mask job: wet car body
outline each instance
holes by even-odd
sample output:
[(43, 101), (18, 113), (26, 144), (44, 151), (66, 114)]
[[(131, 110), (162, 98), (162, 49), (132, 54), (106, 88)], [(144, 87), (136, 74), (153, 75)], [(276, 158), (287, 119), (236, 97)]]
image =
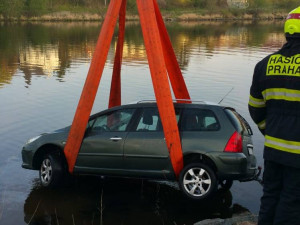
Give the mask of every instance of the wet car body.
[[(229, 181), (229, 189), (233, 180), (249, 180), (256, 175), (256, 159), (253, 153), (253, 148), (251, 136), (252, 132), (249, 125), (234, 109), (214, 104), (203, 103), (197, 104), (174, 103), (180, 135), (184, 160), (184, 168), (179, 178), (179, 183), (187, 196), (196, 199), (205, 198), (214, 192), (219, 182)], [(130, 104), (112, 108), (96, 114), (90, 117), (85, 136), (80, 149), (74, 169), (74, 174), (93, 174), (97, 175), (131, 177), (172, 180), (176, 180), (164, 138), (164, 134), (156, 103), (143, 102), (145, 103)], [(59, 169), (66, 171), (67, 165), (63, 152), (64, 146), (68, 137), (69, 127), (45, 134), (31, 140), (23, 147), (22, 154), (23, 161), (22, 168), (40, 170), (40, 179), (46, 172), (47, 166), (50, 161), (58, 161)], [(239, 137), (240, 150), (236, 151), (226, 150), (230, 141), (234, 144), (236, 141), (231, 138)], [(54, 160), (50, 158), (45, 164), (45, 157), (49, 155), (56, 155)], [(51, 175), (61, 172), (55, 172), (51, 163)], [(194, 191), (198, 194), (188, 195)], [(47, 182), (43, 184), (44, 186), (48, 186)], [(202, 186), (207, 188), (204, 192)]]

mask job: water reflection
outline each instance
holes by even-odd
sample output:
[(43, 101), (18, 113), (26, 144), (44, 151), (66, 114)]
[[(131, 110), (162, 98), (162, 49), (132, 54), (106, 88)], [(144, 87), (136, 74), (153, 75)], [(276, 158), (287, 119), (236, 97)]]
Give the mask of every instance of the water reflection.
[(215, 197), (209, 201), (199, 203), (187, 200), (182, 196), (181, 192), (169, 186), (140, 180), (124, 179), (102, 179), (94, 177), (84, 177), (77, 180), (71, 188), (54, 190), (42, 188), (36, 183), (25, 202), (24, 208), (25, 222), (32, 225), (37, 224), (108, 224), (110, 225), (129, 224), (193, 224), (203, 219), (219, 217), (222, 218), (227, 218), (236, 213), (247, 210), (238, 205), (232, 205), (232, 196), (230, 192), (225, 192), (219, 191)]
[(35, 24), (18, 24), (0, 25), (0, 87), (9, 82), (19, 69), (24, 75), (25, 81), (27, 85), (31, 85), (31, 77), (35, 75), (50, 76), (55, 75), (59, 80), (63, 80), (67, 70), (70, 66), (71, 62), (78, 60), (88, 62), (94, 50), (94, 46), (100, 29), (100, 24), (94, 23), (90, 23), (83, 25), (76, 23), (57, 23)]
[[(5, 84), (9, 84), (16, 73), (20, 70), (24, 77), (26, 85), (31, 85), (32, 76), (55, 76), (58, 81), (65, 81), (66, 70), (73, 64), (88, 63), (92, 57), (100, 28), (100, 24), (96, 23), (55, 23), (37, 24), (28, 23), (24, 24), (12, 24), (8, 25), (0, 24), (0, 89)], [(263, 47), (279, 47), (285, 42), (284, 38), (281, 34), (282, 23), (274, 23), (261, 26), (251, 23), (175, 23), (167, 24), (167, 28), (171, 37), (175, 52), (181, 68), (186, 71), (192, 55), (198, 54), (203, 61), (206, 58), (226, 51), (228, 55), (236, 48), (249, 48), (260, 45)], [(147, 60), (140, 27), (139, 23), (127, 23), (124, 47), (124, 64), (129, 65), (146, 64)], [(108, 58), (108, 63), (112, 64), (114, 59), (114, 55), (113, 51), (116, 45), (117, 39), (115, 34)]]

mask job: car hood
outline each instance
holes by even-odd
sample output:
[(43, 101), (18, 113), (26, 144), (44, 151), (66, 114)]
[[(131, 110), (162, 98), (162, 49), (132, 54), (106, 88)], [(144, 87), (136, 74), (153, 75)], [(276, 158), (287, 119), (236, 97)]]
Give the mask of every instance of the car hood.
[(69, 132), (71, 126), (67, 126), (69, 127), (62, 128), (51, 132), (40, 134), (36, 139), (31, 142), (27, 142), (24, 147), (30, 149), (35, 149), (35, 150), (46, 144), (51, 144), (59, 146), (62, 148), (64, 148), (65, 143), (66, 143)]

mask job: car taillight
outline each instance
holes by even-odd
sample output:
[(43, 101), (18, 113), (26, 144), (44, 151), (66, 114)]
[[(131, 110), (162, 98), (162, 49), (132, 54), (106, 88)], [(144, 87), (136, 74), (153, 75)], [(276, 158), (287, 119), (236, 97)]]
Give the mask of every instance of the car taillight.
[(242, 144), (242, 137), (236, 130), (230, 138), (224, 150), (224, 152), (233, 152), (235, 153), (242, 152), (243, 147)]

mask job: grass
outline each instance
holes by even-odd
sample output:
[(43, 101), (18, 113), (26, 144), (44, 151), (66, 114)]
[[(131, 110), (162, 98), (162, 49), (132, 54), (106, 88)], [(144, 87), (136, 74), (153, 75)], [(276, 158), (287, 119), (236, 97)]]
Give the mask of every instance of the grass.
[[(240, 9), (234, 8), (219, 8), (215, 7), (210, 9), (190, 7), (176, 7), (172, 5), (161, 9), (161, 11), (163, 16), (177, 20), (200, 20), (215, 19), (221, 17), (225, 19), (231, 19), (240, 18), (245, 19), (244, 15), (252, 15), (252, 17), (246, 17), (249, 19), (257, 18), (266, 18), (265, 14), (266, 15), (272, 15), (276, 14), (285, 15), (289, 12), (284, 9), (277, 9), (273, 7)], [(45, 20), (45, 16), (47, 17), (46, 20), (58, 20), (62, 21), (75, 20), (102, 20), (108, 8), (95, 7), (75, 6), (68, 4), (54, 6), (52, 9), (45, 10), (45, 13), (43, 14), (31, 17), (21, 16), (22, 20), (32, 20), (34, 17), (34, 20)], [(137, 19), (136, 15), (138, 15), (138, 13), (135, 5), (127, 4), (127, 12), (128, 18), (132, 19), (133, 18)], [(56, 15), (62, 13), (69, 16), (67, 19), (65, 16), (58, 16)], [(30, 13), (23, 12), (25, 14), (30, 15)], [(14, 20), (18, 20), (18, 18), (13, 18)], [(89, 16), (91, 15), (99, 15), (97, 16)], [(1, 14), (0, 19), (1, 21)]]
[[(91, 8), (79, 6), (75, 6), (75, 7), (68, 5), (61, 5), (59, 6), (58, 6), (54, 8), (53, 8), (52, 12), (56, 12), (67, 11), (73, 13), (90, 13), (94, 14), (95, 13), (99, 13), (100, 9), (95, 8)], [(107, 10), (105, 9), (101, 9), (105, 11)], [(48, 11), (49, 14), (52, 11)]]

